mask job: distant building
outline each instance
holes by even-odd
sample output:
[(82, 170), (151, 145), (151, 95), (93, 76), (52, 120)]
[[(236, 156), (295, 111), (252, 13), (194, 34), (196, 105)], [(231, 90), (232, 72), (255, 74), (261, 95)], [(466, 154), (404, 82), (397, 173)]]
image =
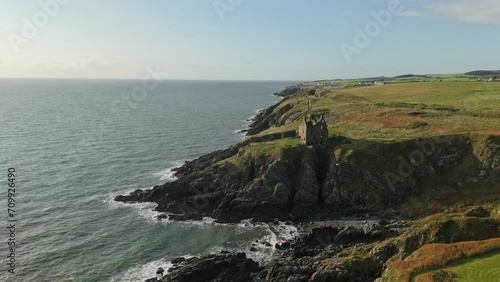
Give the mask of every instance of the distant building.
[(363, 81), (358, 83), (359, 86), (378, 86), (385, 85), (385, 83), (381, 81)]
[(306, 145), (320, 145), (327, 144), (328, 140), (328, 130), (326, 121), (324, 119), (322, 115), (319, 121), (313, 117), (309, 117), (304, 116), (303, 123), (299, 127), (298, 132), (302, 142)]
[(339, 84), (340, 83), (328, 82), (319, 82), (321, 83), (317, 83), (318, 88), (327, 89), (334, 89), (343, 88), (343, 85)]

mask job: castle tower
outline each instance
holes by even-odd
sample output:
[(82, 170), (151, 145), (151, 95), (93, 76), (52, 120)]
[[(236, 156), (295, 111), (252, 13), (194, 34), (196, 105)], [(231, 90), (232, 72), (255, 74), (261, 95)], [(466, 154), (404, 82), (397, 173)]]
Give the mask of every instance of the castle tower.
[(327, 144), (328, 140), (328, 132), (327, 123), (322, 115), (319, 121), (313, 117), (308, 117), (304, 116), (303, 122), (299, 127), (298, 132), (302, 142), (307, 145), (322, 145)]

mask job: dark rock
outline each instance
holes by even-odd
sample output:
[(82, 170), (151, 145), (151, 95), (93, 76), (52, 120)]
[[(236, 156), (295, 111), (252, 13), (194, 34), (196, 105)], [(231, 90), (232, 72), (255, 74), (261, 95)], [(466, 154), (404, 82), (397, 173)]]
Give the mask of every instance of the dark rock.
[(148, 191), (145, 191), (141, 189), (137, 189), (129, 194), (130, 195), (122, 195), (116, 196), (114, 200), (116, 201), (123, 202), (143, 202), (151, 200), (150, 195), (152, 194)]
[(490, 212), (482, 207), (476, 207), (470, 209), (465, 212), (465, 216), (472, 217), (490, 217)]
[(398, 253), (398, 248), (395, 242), (389, 242), (388, 243), (384, 243), (373, 248), (371, 252), (372, 255), (380, 262), (384, 262)]
[(334, 242), (339, 243), (349, 243), (362, 241), (370, 237), (370, 234), (366, 234), (362, 229), (356, 228), (352, 226), (348, 226), (343, 229), (337, 234), (333, 240)]
[(182, 257), (177, 257), (179, 258), (176, 258), (171, 261), (174, 265), (182, 263), (186, 261), (186, 258)]
[[(250, 259), (247, 259), (244, 253), (232, 253), (228, 254), (211, 255), (182, 261), (184, 263), (180, 266), (171, 270), (164, 278), (165, 281), (174, 282), (186, 282), (184, 281), (197, 282), (213, 281), (222, 282), (248, 282), (252, 281), (264, 270), (256, 262)], [(154, 278), (145, 281), (155, 281)]]
[(168, 215), (164, 214), (159, 214), (157, 217), (158, 220), (161, 220), (168, 219)]
[(273, 95), (280, 97), (287, 97), (292, 96), (300, 92), (301, 88), (297, 86), (292, 86), (285, 88), (285, 89), (278, 93), (276, 93)]
[(380, 220), (378, 224), (381, 226), (385, 226), (391, 223), (387, 222), (389, 221), (384, 220)]
[[(200, 220), (204, 217), (211, 217), (222, 223), (238, 223), (244, 219), (252, 218), (258, 222), (272, 222), (276, 219), (297, 221), (316, 220), (344, 215), (367, 215), (376, 212), (388, 217), (402, 214), (410, 217), (414, 211), (401, 209), (401, 204), (410, 196), (423, 192), (423, 179), (433, 179), (437, 174), (458, 164), (470, 150), (469, 138), (461, 136), (448, 137), (446, 142), (424, 139), (395, 142), (386, 144), (374, 141), (364, 141), (363, 150), (341, 157), (334, 157), (330, 147), (313, 147), (295, 146), (280, 148), (283, 157), (278, 158), (267, 154), (252, 156), (242, 154), (250, 143), (273, 141), (280, 138), (296, 136), (295, 130), (255, 136), (268, 128), (284, 125), (294, 118), (293, 104), (285, 99), (257, 115), (245, 140), (224, 150), (216, 151), (189, 162), (175, 170), (176, 181), (157, 186), (150, 190), (137, 190), (127, 195), (116, 196), (115, 200), (125, 202), (154, 202), (158, 204), (155, 211), (172, 214), (169, 218), (173, 220)], [(482, 179), (495, 180), (499, 170), (494, 170), (496, 161), (494, 151), (487, 153), (488, 165), (478, 162), (478, 172), (464, 177), (463, 182), (470, 178), (472, 182), (479, 181), (476, 174), (480, 174)], [(396, 174), (402, 158), (410, 167), (409, 153), (422, 150), (422, 144), (432, 144), (432, 154), (424, 154), (425, 158), (417, 163), (414, 159), (410, 176), (402, 178)], [(237, 156), (241, 164), (223, 161)], [(336, 138), (334, 142), (350, 143), (348, 138)], [(370, 154), (371, 150), (388, 154)], [(498, 139), (492, 139), (491, 143), (498, 143)], [(482, 215), (476, 212), (470, 215)]]
[(289, 241), (285, 241), (287, 242), (279, 243), (275, 244), (275, 248), (279, 250), (285, 250), (291, 247), (289, 246), (291, 245)]

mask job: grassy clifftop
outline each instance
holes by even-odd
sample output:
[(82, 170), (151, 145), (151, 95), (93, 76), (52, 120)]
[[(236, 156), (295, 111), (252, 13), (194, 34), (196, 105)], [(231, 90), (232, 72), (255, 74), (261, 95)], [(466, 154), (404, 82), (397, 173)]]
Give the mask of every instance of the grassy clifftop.
[(458, 82), (424, 82), (393, 84), (380, 86), (356, 87), (337, 89), (317, 89), (314, 96), (305, 91), (284, 100), (274, 110), (273, 114), (279, 115), (275, 127), (261, 133), (262, 134), (295, 130), (306, 112), (310, 102), (312, 107), (311, 113), (318, 115), (324, 114), (329, 126), (331, 135), (343, 136), (354, 139), (373, 140), (385, 140), (389, 141), (410, 139), (418, 137), (424, 137), (470, 133), (496, 135), (500, 135), (500, 83), (460, 81)]
[[(500, 83), (469, 81), (433, 81), (335, 89), (318, 89), (312, 91), (308, 88), (284, 99), (263, 117), (266, 126), (258, 134), (250, 136), (244, 141), (247, 145), (240, 148), (238, 154), (225, 161), (231, 164), (232, 173), (246, 173), (252, 170), (247, 159), (291, 160), (289, 156), (299, 154), (303, 164), (297, 173), (304, 173), (304, 167), (314, 168), (316, 185), (321, 187), (317, 201), (322, 205), (329, 202), (327, 198), (336, 193), (341, 193), (330, 204), (347, 209), (351, 201), (363, 202), (369, 196), (372, 202), (394, 202), (394, 190), (409, 190), (397, 199), (403, 200), (402, 206), (409, 211), (429, 213), (439, 212), (445, 209), (456, 209), (473, 204), (500, 201), (500, 173), (498, 152), (500, 144)], [(324, 115), (329, 127), (329, 145), (319, 148), (307, 147), (301, 144), (299, 138), (285, 136), (296, 136), (295, 132), (305, 114)], [(340, 176), (329, 172), (343, 162), (348, 164), (349, 170), (360, 174), (357, 179), (338, 180), (349, 173), (340, 171)], [(326, 180), (333, 180), (337, 181), (329, 188)], [(305, 175), (299, 175), (296, 180), (300, 181)], [(290, 186), (301, 186), (296, 183), (289, 183)], [(349, 198), (347, 202), (340, 200)]]
[[(295, 221), (328, 218), (344, 214), (374, 213), (389, 216), (393, 215), (414, 216), (446, 211), (459, 211), (471, 205), (500, 203), (500, 104), (500, 83), (490, 83), (459, 81), (409, 83), (364, 87), (348, 87), (340, 89), (318, 89), (302, 88), (258, 116), (249, 135), (245, 140), (226, 149), (209, 154), (187, 163), (176, 171), (177, 181), (158, 186), (150, 191), (138, 191), (120, 200), (153, 201), (158, 202), (157, 211), (177, 214), (179, 219), (190, 219), (210, 216), (221, 222), (238, 222), (251, 217), (258, 221), (271, 221), (276, 218)], [(324, 115), (329, 126), (329, 143), (323, 146), (304, 146), (295, 132), (306, 114)], [(208, 202), (200, 207), (198, 202), (201, 196)]]
[[(377, 270), (377, 259), (383, 261), (392, 256), (381, 281), (470, 281), (496, 281), (499, 269), (485, 269), (498, 263), (500, 239), (486, 239), (498, 237), (500, 209), (500, 83), (473, 81), (427, 81), (364, 87), (348, 87), (336, 89), (311, 89), (311, 83), (294, 95), (286, 98), (266, 113), (264, 126), (259, 133), (247, 138), (247, 142), (231, 160), (237, 169), (249, 158), (268, 158), (284, 162), (290, 161), (298, 163), (292, 183), (287, 183), (296, 195), (309, 195), (308, 200), (317, 196), (318, 211), (343, 210), (376, 210), (381, 207), (398, 209), (397, 214), (412, 216), (433, 215), (413, 223), (411, 230), (399, 237), (364, 247), (354, 252), (353, 261), (362, 268)], [(321, 147), (304, 146), (297, 137), (291, 137), (306, 114), (324, 115), (329, 127), (329, 144)], [(456, 214), (476, 205), (483, 205), (493, 212), (492, 218), (477, 218)], [(337, 264), (334, 260), (321, 263), (326, 273), (334, 273), (331, 269)], [(471, 264), (481, 267), (481, 271), (472, 271), (467, 267)], [(307, 192), (304, 187), (314, 187)], [(471, 280), (463, 277), (477, 277)], [(309, 183), (303, 179), (313, 179)]]
[[(224, 150), (216, 151), (189, 162), (176, 170), (177, 180), (145, 191), (137, 190), (126, 196), (117, 196), (118, 201), (150, 201), (158, 203), (156, 210), (178, 220), (199, 219), (208, 216), (225, 223), (236, 223), (249, 218), (259, 222), (270, 222), (276, 219), (298, 222), (321, 221), (325, 226), (315, 228), (296, 242), (281, 245), (287, 252), (269, 271), (265, 281), (283, 281), (294, 276), (299, 281), (380, 281), (451, 281), (460, 273), (464, 273), (461, 260), (500, 249), (500, 229), (500, 82), (442, 81), (406, 82), (377, 86), (353, 86), (334, 89), (314, 88), (313, 84), (307, 83), (286, 90), (288, 97), (258, 115), (246, 139)], [(304, 146), (296, 133), (304, 115), (324, 115), (329, 127), (329, 143), (321, 146)], [(327, 224), (343, 215), (361, 217), (369, 215), (383, 219), (369, 230), (348, 226), (341, 229)], [(488, 258), (481, 266), (497, 265)], [(449, 263), (457, 263), (456, 268), (446, 268)], [(464, 274), (478, 276), (478, 272)]]

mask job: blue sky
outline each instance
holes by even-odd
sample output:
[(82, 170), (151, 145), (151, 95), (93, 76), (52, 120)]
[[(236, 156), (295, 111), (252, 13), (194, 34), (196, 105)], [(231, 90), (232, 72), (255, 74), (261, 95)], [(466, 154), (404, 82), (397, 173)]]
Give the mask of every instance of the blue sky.
[[(309, 80), (333, 78), (346, 78), (414, 73), (456, 73), (479, 69), (500, 69), (500, 57), (498, 53), (500, 45), (500, 6), (496, 0), (440, 0), (436, 1), (402, 0), (397, 13), (391, 13), (389, 6), (394, 0), (179, 0), (25, 0), (20, 1), (0, 0), (0, 77), (109, 78), (143, 78), (147, 67), (159, 68), (172, 79), (275, 80)], [(357, 30), (361, 30), (369, 39), (369, 44), (356, 44)], [(390, 21), (377, 21), (373, 14), (390, 15)], [(366, 35), (366, 26), (372, 27), (372, 35)]]

